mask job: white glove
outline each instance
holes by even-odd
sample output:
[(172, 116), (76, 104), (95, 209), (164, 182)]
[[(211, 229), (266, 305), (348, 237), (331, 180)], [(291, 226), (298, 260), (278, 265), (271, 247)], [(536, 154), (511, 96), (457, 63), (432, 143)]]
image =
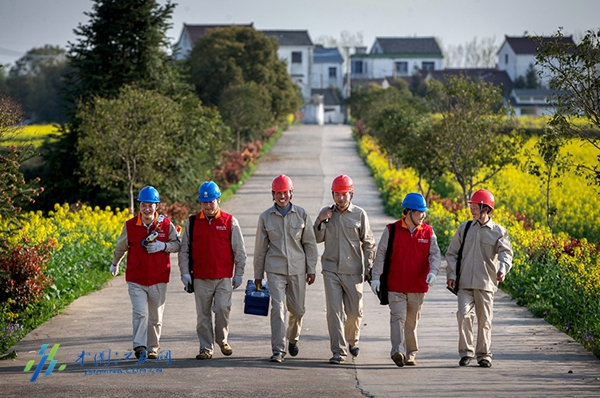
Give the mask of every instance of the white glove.
[(113, 277), (117, 276), (117, 275), (119, 271), (119, 266), (117, 265), (111, 265), (110, 268), (110, 272)]
[(154, 242), (148, 243), (146, 247), (147, 250), (149, 254), (160, 252), (165, 250), (166, 248), (166, 243), (165, 243), (161, 241), (156, 241)]
[(181, 276), (181, 280), (184, 286), (188, 286), (187, 285), (192, 283), (191, 275), (189, 274), (185, 274)]
[(372, 280), (371, 283), (371, 288), (373, 292), (377, 297), (380, 289), (380, 280)]
[(431, 273), (430, 273), (427, 275), (426, 282), (428, 284), (430, 288), (431, 287), (435, 284), (437, 278), (436, 278), (435, 274)]
[(234, 276), (232, 280), (232, 283), (233, 289), (238, 289), (236, 288), (240, 287), (243, 281), (243, 276)]

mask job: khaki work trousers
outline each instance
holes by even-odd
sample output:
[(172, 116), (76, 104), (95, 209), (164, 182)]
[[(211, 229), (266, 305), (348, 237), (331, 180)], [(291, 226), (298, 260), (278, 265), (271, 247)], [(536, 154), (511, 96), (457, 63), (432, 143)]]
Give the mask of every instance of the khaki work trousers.
[[(271, 311), (270, 315), (271, 331), (271, 341), (273, 354), (280, 353), (285, 354), (287, 351), (286, 338), (289, 343), (294, 344), (298, 342), (301, 330), (302, 322), (302, 318), (305, 312), (306, 274), (294, 275), (283, 275), (267, 272), (267, 279), (270, 291), (271, 301)], [(287, 326), (285, 320), (288, 319)]]
[(400, 353), (404, 355), (407, 360), (414, 360), (418, 351), (418, 347), (417, 328), (424, 299), (426, 293), (408, 293), (388, 292), (388, 296), (390, 312), (390, 334), (392, 347), (391, 348), (390, 357), (396, 353)]
[(327, 319), (331, 350), (334, 355), (347, 356), (347, 349), (348, 345), (357, 346), (359, 341), (360, 333), (360, 326), (363, 315), (363, 275), (350, 275), (338, 274), (331, 272), (323, 271), (323, 276), (326, 299)]
[[(493, 310), (494, 293), (489, 291), (472, 289), (461, 289), (458, 293), (458, 308), (457, 315), (459, 334), (459, 354), (461, 358), (466, 356), (471, 357), (477, 357), (478, 362), (485, 359), (491, 362), (492, 355), (491, 350), (491, 338)], [(473, 346), (474, 334), (473, 329), (475, 317), (477, 318), (478, 330), (476, 347)]]
[(167, 283), (160, 283), (149, 286), (128, 282), (128, 290), (132, 306), (133, 342), (133, 348), (143, 346), (152, 351), (158, 351), (159, 347), (159, 342), (161, 334), (163, 314), (165, 305), (167, 287)]
[[(220, 279), (194, 279), (194, 292), (197, 315), (197, 325), (196, 329), (199, 340), (200, 346), (199, 352), (206, 352), (212, 355), (215, 341), (219, 346), (224, 345), (227, 341), (229, 330), (229, 319), (231, 307), (231, 300), (233, 288), (231, 278), (222, 278)], [(214, 320), (214, 332), (213, 329), (213, 311), (215, 315)]]

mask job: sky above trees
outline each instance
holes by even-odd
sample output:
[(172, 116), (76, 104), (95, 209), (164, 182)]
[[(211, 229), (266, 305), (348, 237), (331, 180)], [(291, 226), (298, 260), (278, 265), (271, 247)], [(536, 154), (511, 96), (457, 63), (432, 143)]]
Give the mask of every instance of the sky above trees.
[[(371, 47), (375, 37), (404, 36), (434, 36), (440, 39), (443, 46), (464, 44), (474, 38), (495, 37), (496, 43), (500, 45), (505, 35), (520, 36), (526, 31), (530, 34), (551, 35), (560, 27), (564, 27), (564, 33), (582, 37), (587, 29), (599, 29), (600, 2), (596, 0), (574, 0), (567, 2), (563, 0), (507, 0), (500, 2), (492, 0), (379, 0), (375, 2), (352, 0), (311, 0), (307, 1), (287, 0), (223, 0), (219, 1), (173, 0), (178, 4), (173, 13), (172, 28), (167, 32), (171, 41), (176, 42), (184, 23), (192, 24), (253, 23), (256, 29), (307, 29), (313, 38), (323, 35), (339, 37), (341, 31), (363, 32), (364, 45)], [(2, 0), (0, 4), (0, 64), (12, 64), (32, 48), (49, 44), (66, 47), (68, 41), (75, 41), (73, 30), (80, 23), (87, 23), (88, 19), (83, 13), (91, 10), (92, 2), (81, 0)], [(167, 0), (159, 0), (162, 5)]]

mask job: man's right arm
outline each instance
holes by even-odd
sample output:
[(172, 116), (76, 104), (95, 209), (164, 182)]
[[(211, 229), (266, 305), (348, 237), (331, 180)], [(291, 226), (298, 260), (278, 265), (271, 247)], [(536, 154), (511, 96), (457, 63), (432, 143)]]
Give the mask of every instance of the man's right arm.
[(180, 246), (180, 250), (178, 254), (178, 262), (181, 276), (188, 274), (190, 274), (189, 269), (189, 238), (190, 234), (189, 227), (189, 218), (185, 224)]

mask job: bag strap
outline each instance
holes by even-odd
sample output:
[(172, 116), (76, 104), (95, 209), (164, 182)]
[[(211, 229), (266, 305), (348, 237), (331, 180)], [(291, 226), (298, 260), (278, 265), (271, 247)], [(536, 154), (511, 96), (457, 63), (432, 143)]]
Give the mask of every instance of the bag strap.
[(379, 297), (381, 305), (385, 305), (389, 304), (388, 297), (388, 285), (387, 280), (391, 264), (391, 260), (393, 244), (395, 236), (395, 232), (396, 228), (395, 223), (391, 223), (386, 226), (389, 232), (388, 240), (382, 275), (380, 277), (380, 292)]
[(189, 242), (188, 246), (189, 264), (189, 270), (192, 281), (193, 281), (193, 258), (192, 254), (193, 242), (193, 237), (194, 227), (196, 216), (197, 215), (191, 215), (189, 218)]
[(466, 223), (466, 224), (461, 243), (457, 256), (456, 269), (456, 278), (455, 285), (456, 283), (455, 289), (457, 293), (458, 291), (458, 285), (460, 278), (460, 272), (462, 259), (462, 255), (464, 247), (464, 243), (466, 239), (467, 234), (472, 223), (472, 219)]

